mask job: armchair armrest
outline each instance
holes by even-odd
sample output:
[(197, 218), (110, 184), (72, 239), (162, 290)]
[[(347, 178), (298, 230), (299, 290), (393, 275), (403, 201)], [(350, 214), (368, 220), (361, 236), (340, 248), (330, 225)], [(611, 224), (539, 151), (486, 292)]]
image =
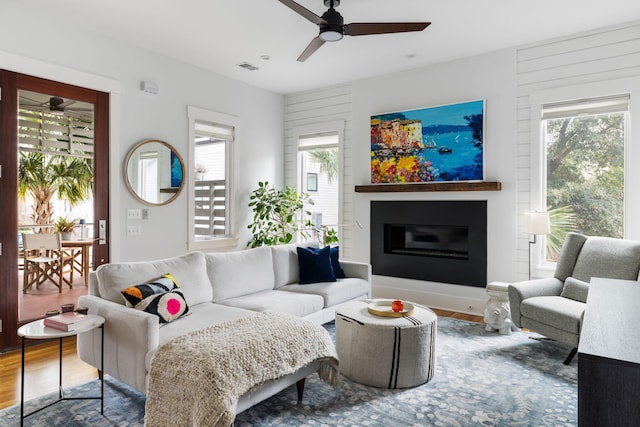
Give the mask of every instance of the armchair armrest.
[[(89, 313), (99, 315), (105, 318), (104, 331), (104, 369), (106, 373), (120, 380), (144, 393), (146, 389), (146, 378), (147, 368), (145, 362), (149, 353), (157, 348), (159, 340), (159, 322), (157, 316), (103, 299), (92, 295), (84, 295), (79, 297), (78, 304), (89, 308)], [(100, 330), (95, 330), (78, 335), (77, 348), (80, 359), (99, 369), (100, 363), (101, 339)]]
[(509, 284), (508, 291), (511, 313), (512, 320), (516, 326), (521, 327), (521, 316), (520, 305), (525, 299), (538, 296), (559, 296), (563, 288), (563, 282), (555, 278), (545, 278), (518, 282)]

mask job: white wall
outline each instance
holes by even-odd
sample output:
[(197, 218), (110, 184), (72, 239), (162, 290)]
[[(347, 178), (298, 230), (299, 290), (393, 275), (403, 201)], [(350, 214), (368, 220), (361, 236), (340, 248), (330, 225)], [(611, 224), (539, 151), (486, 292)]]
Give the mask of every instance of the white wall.
[[(234, 152), (239, 158), (239, 181), (237, 185), (237, 207), (246, 206), (249, 194), (259, 180), (268, 180), (279, 186), (283, 184), (283, 97), (279, 95), (149, 52), (73, 30), (73, 25), (58, 25), (52, 38), (51, 22), (37, 14), (22, 2), (4, 2), (0, 22), (0, 68), (74, 84), (111, 93), (111, 236), (111, 261), (153, 259), (181, 254), (187, 250), (187, 195), (185, 190), (171, 205), (149, 208), (149, 220), (134, 222), (126, 220), (126, 208), (146, 208), (129, 194), (122, 179), (122, 164), (129, 148), (141, 140), (150, 138), (161, 139), (174, 146), (187, 162), (188, 156), (188, 133), (187, 106), (191, 105), (210, 110), (238, 116), (241, 122), (241, 137)], [(246, 226), (251, 216), (243, 211), (238, 228), (241, 232), (240, 247), (245, 245), (249, 237)], [(154, 96), (140, 91), (140, 81), (153, 81), (159, 85), (160, 93)], [(142, 225), (142, 236), (126, 236), (126, 224)]]
[[(515, 56), (513, 49), (490, 54), (376, 78), (358, 81), (345, 85), (286, 96), (285, 128), (301, 123), (311, 123), (340, 118), (345, 119), (344, 164), (344, 222), (348, 225), (341, 240), (341, 252), (347, 259), (369, 262), (369, 242), (370, 200), (488, 200), (488, 281), (509, 281), (515, 278), (516, 245), (515, 148)], [(485, 181), (502, 181), (503, 187), (501, 192), (377, 193), (354, 193), (354, 185), (370, 183), (370, 118), (372, 114), (460, 102), (477, 99), (486, 99), (485, 158), (486, 172)], [(481, 313), (486, 297), (486, 289), (380, 276), (373, 276), (374, 296), (405, 298), (431, 306), (466, 312)], [(285, 181), (290, 181), (295, 170), (295, 140), (287, 137), (285, 153), (291, 153), (286, 159)]]
[[(370, 182), (370, 157), (369, 118), (373, 114), (454, 103), (485, 98), (485, 181), (502, 181), (502, 192), (355, 193), (353, 201), (354, 208), (353, 217), (365, 226), (354, 230), (354, 259), (369, 261), (369, 242), (370, 200), (487, 200), (488, 204), (488, 250), (487, 281), (511, 281), (515, 276), (515, 188), (515, 166), (513, 161), (515, 154), (515, 63), (513, 50), (507, 50), (469, 58), (426, 68), (353, 83), (354, 182), (364, 184)], [(378, 276), (374, 278), (374, 296), (406, 298), (432, 306), (466, 312), (482, 312), (487, 292), (482, 288)]]

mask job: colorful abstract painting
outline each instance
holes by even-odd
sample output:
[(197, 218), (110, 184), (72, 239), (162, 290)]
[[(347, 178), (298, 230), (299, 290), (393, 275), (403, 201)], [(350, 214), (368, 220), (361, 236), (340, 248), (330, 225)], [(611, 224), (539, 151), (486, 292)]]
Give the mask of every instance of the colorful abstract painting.
[(371, 183), (433, 182), (438, 181), (476, 181), (484, 179), (484, 147), (483, 142), (484, 100), (476, 100), (467, 102), (377, 115), (371, 116)]

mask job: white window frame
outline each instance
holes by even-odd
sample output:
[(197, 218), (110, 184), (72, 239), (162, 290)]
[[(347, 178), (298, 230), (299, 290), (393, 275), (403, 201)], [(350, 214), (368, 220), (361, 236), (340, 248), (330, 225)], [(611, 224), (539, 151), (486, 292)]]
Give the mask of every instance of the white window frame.
[[(546, 211), (546, 150), (543, 138), (543, 128), (542, 111), (544, 105), (586, 99), (628, 94), (630, 98), (627, 126), (625, 132), (624, 213), (624, 237), (635, 240), (640, 239), (640, 224), (629, 219), (640, 214), (640, 196), (634, 200), (631, 183), (640, 181), (640, 168), (633, 165), (640, 165), (640, 131), (633, 135), (631, 123), (635, 120), (640, 122), (640, 87), (640, 78), (630, 78), (590, 83), (531, 92), (530, 96), (531, 134), (531, 152), (530, 211)], [(538, 236), (535, 244), (531, 245), (531, 275), (537, 277), (549, 277), (553, 275), (556, 263), (546, 262), (544, 249), (546, 242), (544, 236)], [(524, 228), (524, 218), (519, 218), (522, 231)]]
[[(188, 164), (186, 171), (188, 195), (188, 250), (218, 250), (226, 248), (236, 247), (239, 241), (236, 199), (235, 195), (238, 179), (238, 161), (235, 155), (235, 147), (240, 139), (240, 117), (212, 111), (193, 106), (188, 106), (189, 137)], [(196, 162), (195, 157), (195, 121), (202, 121), (214, 123), (234, 128), (234, 138), (227, 148), (226, 172), (227, 222), (228, 235), (217, 237), (207, 240), (196, 240), (194, 231), (195, 227), (195, 196), (194, 191)]]
[[(338, 178), (339, 184), (338, 189), (338, 230), (341, 236), (344, 236), (344, 232), (340, 232), (341, 224), (344, 223), (343, 217), (344, 159), (344, 136), (345, 120), (330, 121), (303, 125), (294, 127), (293, 131), (296, 153), (296, 187), (298, 192), (306, 192), (302, 185), (303, 181), (301, 164), (302, 158), (302, 151), (308, 151), (314, 147), (309, 146), (305, 146), (304, 150), (300, 151), (300, 142), (301, 138), (317, 135), (320, 136), (324, 134), (337, 133), (338, 137)], [(326, 148), (326, 146), (319, 146), (316, 148)]]

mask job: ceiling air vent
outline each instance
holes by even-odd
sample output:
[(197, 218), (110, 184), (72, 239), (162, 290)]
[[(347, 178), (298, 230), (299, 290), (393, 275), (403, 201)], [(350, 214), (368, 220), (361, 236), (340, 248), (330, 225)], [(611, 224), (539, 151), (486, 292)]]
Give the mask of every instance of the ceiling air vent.
[(259, 68), (247, 62), (243, 62), (237, 65), (240, 67), (251, 71), (253, 71), (258, 70)]

